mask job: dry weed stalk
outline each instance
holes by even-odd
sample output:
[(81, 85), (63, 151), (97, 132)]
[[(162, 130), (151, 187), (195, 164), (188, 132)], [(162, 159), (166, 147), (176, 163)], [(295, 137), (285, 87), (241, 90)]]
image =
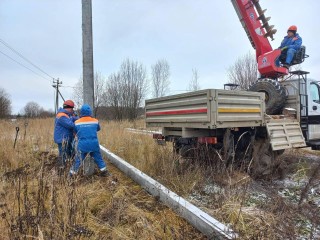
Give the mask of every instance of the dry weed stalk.
[[(24, 239), (28, 238), (49, 239), (131, 239), (135, 238), (146, 239), (168, 239), (179, 238), (188, 234), (193, 239), (203, 239), (202, 235), (176, 216), (172, 211), (163, 206), (147, 194), (110, 165), (110, 169), (115, 176), (111, 179), (103, 179), (96, 176), (89, 178), (80, 177), (73, 180), (67, 180), (68, 169), (62, 171), (60, 175), (55, 166), (57, 152), (56, 147), (52, 142), (53, 120), (30, 120), (25, 138), (18, 138), (15, 152), (0, 148), (0, 152), (5, 157), (1, 163), (3, 167), (0, 171), (1, 180), (0, 188), (3, 199), (0, 203), (0, 212), (2, 217), (0, 221), (0, 239)], [(147, 165), (150, 169), (154, 162), (153, 151), (153, 144), (141, 148), (147, 141), (146, 139), (129, 137), (125, 144), (139, 147), (138, 153), (132, 148), (128, 149), (118, 142), (122, 142), (124, 135), (123, 127), (132, 127), (132, 123), (123, 122), (104, 125), (100, 134), (101, 143), (105, 145), (107, 141), (112, 141), (111, 145), (131, 159), (138, 159), (137, 163), (142, 169)], [(9, 130), (24, 122), (11, 124), (4, 121), (0, 128), (3, 133), (4, 138), (0, 139), (1, 147), (12, 140), (12, 134)], [(119, 137), (116, 132), (112, 132), (112, 127), (122, 133)], [(171, 169), (165, 170), (168, 177)], [(137, 122), (135, 126), (142, 126), (141, 122)], [(106, 140), (101, 137), (107, 133)], [(164, 230), (163, 226), (171, 225)], [(109, 214), (107, 209), (112, 210)], [(148, 163), (144, 164), (146, 158)], [(6, 129), (1, 128), (6, 125)]]
[[(53, 166), (57, 152), (52, 140), (53, 120), (30, 120), (25, 140), (18, 138), (16, 151), (0, 148), (0, 153), (2, 157), (0, 174), (1, 178), (0, 187), (0, 212), (2, 217), (0, 221), (0, 239), (23, 239), (27, 236), (42, 239), (101, 239), (105, 238), (120, 239), (203, 239), (204, 237), (160, 203), (146, 194), (142, 189), (124, 176), (109, 163), (109, 167), (114, 176), (112, 179), (101, 179), (96, 176), (89, 178), (78, 178), (71, 181), (67, 179), (68, 168), (59, 174)], [(194, 150), (196, 159), (183, 159), (172, 151), (172, 145), (159, 146), (146, 135), (140, 135), (126, 132), (124, 129), (129, 127), (144, 128), (143, 121), (135, 122), (101, 122), (102, 130), (99, 134), (100, 143), (141, 170), (186, 198), (195, 192), (200, 192), (200, 200), (199, 204), (221, 221), (232, 224), (244, 239), (268, 239), (295, 238), (304, 228), (294, 222), (299, 218), (303, 221), (307, 219), (314, 229), (319, 225), (319, 214), (308, 202), (303, 201), (299, 208), (279, 195), (276, 190), (271, 191), (272, 182), (258, 182), (271, 192), (268, 197), (251, 204), (253, 186), (258, 183), (240, 170), (247, 168), (247, 163), (239, 166), (235, 158), (231, 162), (231, 166), (227, 167), (223, 152), (211, 148), (206, 144), (198, 151)], [(5, 121), (0, 126), (3, 136), (0, 140), (1, 146), (13, 143), (14, 125)], [(214, 184), (221, 190), (207, 194), (203, 189)], [(315, 187), (316, 181), (311, 180), (309, 186)], [(244, 152), (243, 159), (250, 150), (248, 147)], [(208, 204), (201, 205), (204, 199), (208, 199)], [(297, 173), (296, 167), (290, 170)], [(39, 150), (34, 152), (35, 144)], [(311, 231), (309, 237), (313, 236)]]

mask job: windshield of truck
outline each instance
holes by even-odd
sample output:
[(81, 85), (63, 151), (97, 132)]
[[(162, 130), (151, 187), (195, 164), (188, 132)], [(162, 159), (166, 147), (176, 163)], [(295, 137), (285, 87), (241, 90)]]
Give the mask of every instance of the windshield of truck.
[(310, 88), (311, 98), (313, 102), (320, 103), (320, 96), (319, 85), (315, 83), (311, 83)]

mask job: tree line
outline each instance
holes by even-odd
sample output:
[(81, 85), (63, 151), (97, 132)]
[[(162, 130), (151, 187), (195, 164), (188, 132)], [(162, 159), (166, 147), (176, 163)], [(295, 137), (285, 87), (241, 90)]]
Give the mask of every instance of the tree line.
[[(120, 120), (127, 119), (132, 120), (144, 115), (143, 103), (148, 92), (152, 93), (153, 98), (164, 97), (170, 93), (170, 67), (168, 63), (165, 59), (161, 59), (151, 66), (151, 73), (149, 77), (145, 66), (137, 61), (128, 59), (125, 59), (122, 63), (118, 71), (112, 73), (107, 77), (102, 76), (99, 72), (95, 72), (94, 83), (94, 89), (95, 95), (94, 104), (95, 108), (94, 110), (95, 116), (101, 119), (105, 118), (115, 120)], [(75, 101), (76, 105), (81, 106), (83, 103), (83, 92), (82, 88), (83, 84), (83, 80), (81, 77), (74, 88), (73, 98)], [(199, 90), (198, 75), (196, 75), (196, 80), (193, 75), (190, 82), (193, 83), (187, 90)], [(189, 89), (192, 87), (196, 86), (197, 89)], [(197, 72), (195, 68), (193, 71)]]
[[(119, 120), (127, 119), (131, 120), (135, 119), (144, 114), (143, 102), (149, 92), (153, 98), (163, 97), (170, 94), (170, 67), (168, 63), (165, 59), (161, 59), (151, 66), (151, 74), (148, 76), (146, 67), (141, 63), (135, 60), (125, 59), (120, 66), (119, 70), (111, 74), (107, 77), (103, 76), (100, 72), (96, 72), (94, 76), (94, 116), (102, 119)], [(242, 90), (248, 89), (249, 85), (257, 80), (257, 68), (255, 56), (249, 53), (237, 59), (233, 65), (228, 68), (227, 73), (229, 79), (229, 83), (234, 83), (239, 85)], [(49, 117), (54, 116), (54, 112), (45, 110), (37, 102), (28, 102), (20, 114), (28, 118)], [(0, 118), (5, 118), (11, 115), (12, 107), (12, 103), (9, 95), (5, 90), (0, 87)], [(74, 87), (73, 95), (73, 99), (77, 106), (83, 105), (83, 81), (81, 77)], [(200, 90), (199, 75), (197, 69), (192, 69), (192, 75), (185, 91), (193, 91)]]
[[(49, 110), (46, 110), (37, 103), (33, 101), (29, 101), (31, 102), (28, 102), (17, 116), (17, 117), (38, 118), (45, 118), (54, 116), (54, 112)], [(3, 88), (0, 88), (0, 119), (2, 119), (12, 117), (11, 115), (12, 111), (12, 104), (10, 96)]]

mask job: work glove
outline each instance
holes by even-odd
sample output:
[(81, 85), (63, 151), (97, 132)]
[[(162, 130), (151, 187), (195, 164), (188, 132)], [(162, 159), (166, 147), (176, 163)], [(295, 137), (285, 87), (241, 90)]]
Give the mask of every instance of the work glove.
[(281, 51), (283, 51), (288, 48), (288, 46), (284, 46), (286, 47), (281, 48)]

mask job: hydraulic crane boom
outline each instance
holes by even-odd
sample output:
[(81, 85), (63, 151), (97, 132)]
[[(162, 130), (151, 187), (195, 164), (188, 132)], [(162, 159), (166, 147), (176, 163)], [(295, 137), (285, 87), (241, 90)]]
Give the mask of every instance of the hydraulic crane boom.
[(270, 26), (268, 22), (270, 19), (270, 17), (265, 17), (264, 13), (267, 10), (262, 10), (258, 0), (231, 0), (232, 3), (236, 11), (244, 29), (253, 47), (256, 51), (256, 56), (258, 64), (258, 69), (260, 73), (263, 77), (271, 78), (275, 79), (281, 76), (287, 75), (288, 71), (286, 68), (280, 67), (276, 65), (276, 59), (281, 55), (281, 50), (277, 49), (273, 50), (271, 45), (267, 37), (270, 37), (273, 41), (273, 36), (277, 30), (273, 29), (273, 25)]

